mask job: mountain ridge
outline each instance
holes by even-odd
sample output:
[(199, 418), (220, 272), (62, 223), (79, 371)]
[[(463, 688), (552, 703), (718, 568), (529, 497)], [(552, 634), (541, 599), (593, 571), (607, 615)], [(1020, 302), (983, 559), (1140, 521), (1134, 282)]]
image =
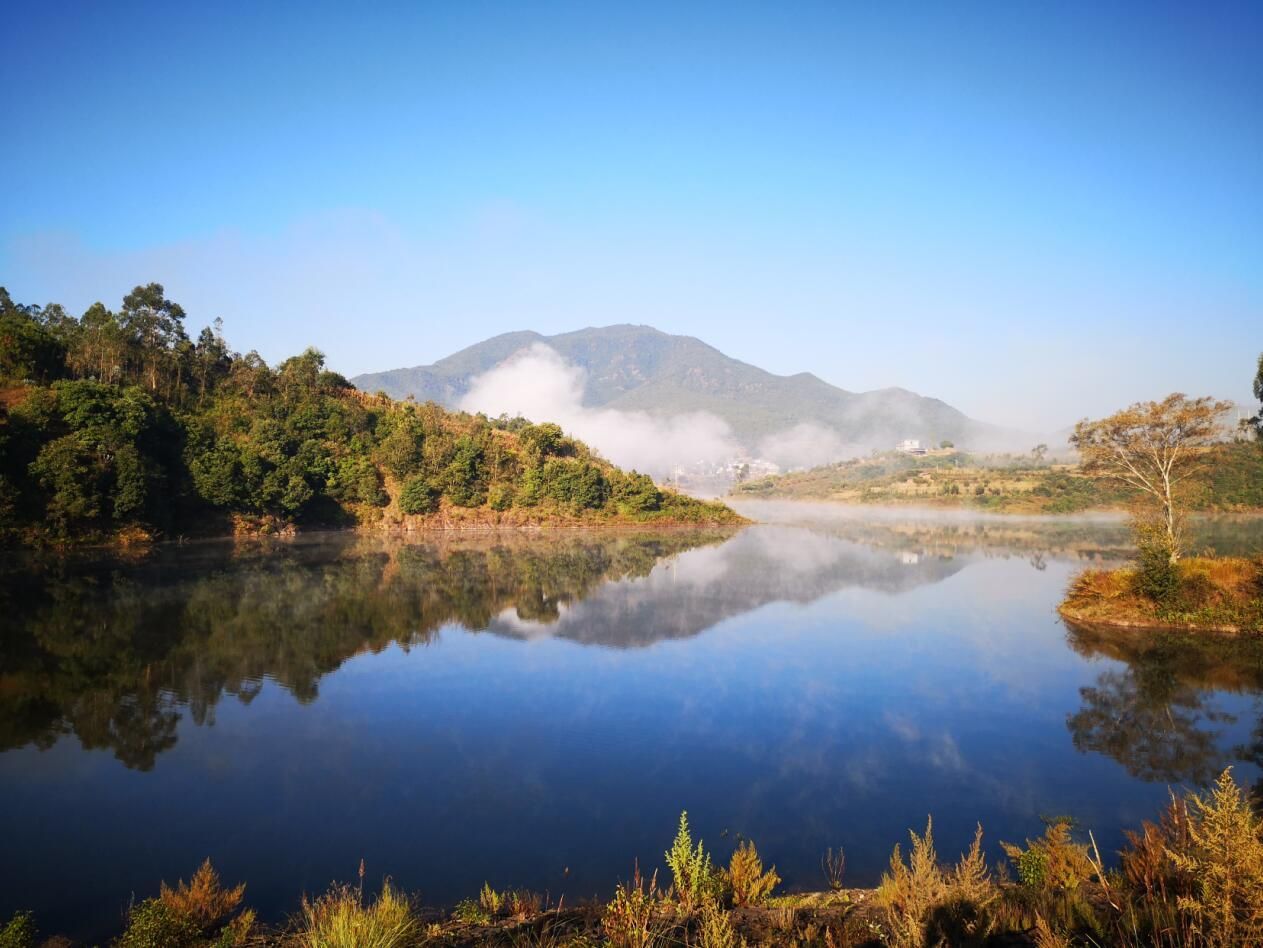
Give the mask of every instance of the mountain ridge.
[(645, 412), (661, 417), (705, 410), (729, 423), (735, 438), (753, 453), (765, 439), (807, 424), (828, 428), (853, 449), (888, 447), (907, 437), (928, 444), (948, 440), (983, 451), (1005, 441), (1006, 430), (971, 418), (940, 399), (895, 386), (859, 393), (830, 384), (809, 371), (781, 376), (729, 356), (697, 337), (669, 334), (649, 325), (624, 323), (547, 335), (529, 329), (503, 333), (467, 347), (431, 364), (364, 374), (351, 379), (358, 388), (456, 407), (474, 379), (529, 346), (543, 343), (586, 372), (585, 407)]

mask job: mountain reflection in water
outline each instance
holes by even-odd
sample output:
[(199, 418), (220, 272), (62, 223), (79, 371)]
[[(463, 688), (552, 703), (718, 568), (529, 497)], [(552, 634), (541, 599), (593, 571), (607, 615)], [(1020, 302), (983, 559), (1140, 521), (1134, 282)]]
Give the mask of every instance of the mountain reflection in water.
[[(606, 895), (637, 859), (655, 864), (683, 807), (720, 859), (738, 832), (755, 839), (791, 888), (816, 888), (823, 848), (845, 845), (852, 884), (874, 883), (893, 846), (932, 811), (942, 852), (963, 848), (980, 819), (991, 843), (1038, 834), (1040, 814), (1073, 813), (1107, 849), (1164, 801), (1167, 783), (1202, 783), (1227, 763), (1253, 783), (1263, 762), (1263, 663), (1247, 642), (1216, 646), (1171, 636), (1119, 635), (1061, 625), (1054, 608), (1075, 570), (1126, 556), (1127, 528), (1114, 518), (1047, 520), (782, 505), (742, 508), (763, 523), (736, 531), (584, 532), (409, 538), (332, 534), (280, 541), (167, 545), (133, 556), (95, 554), (6, 560), (0, 594), (0, 806), (14, 819), (0, 866), (0, 914), (29, 907), (64, 931), (100, 940), (129, 896), (188, 873), (209, 854), (229, 879), (247, 879), (251, 903), (271, 919), (294, 909), (298, 894), (353, 874), (360, 860), (432, 902), (455, 902), (488, 881), (575, 896)], [(1252, 521), (1202, 522), (1196, 544), (1234, 553), (1257, 547), (1261, 532)]]

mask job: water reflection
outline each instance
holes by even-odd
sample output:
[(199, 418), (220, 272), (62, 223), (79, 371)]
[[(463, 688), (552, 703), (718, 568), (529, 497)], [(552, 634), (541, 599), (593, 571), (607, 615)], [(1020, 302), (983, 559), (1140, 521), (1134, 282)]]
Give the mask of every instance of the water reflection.
[(1205, 785), (1234, 760), (1263, 764), (1263, 717), (1252, 715), (1259, 721), (1252, 743), (1226, 747), (1223, 735), (1238, 720), (1238, 715), (1219, 707), (1222, 694), (1263, 694), (1263, 646), (1255, 637), (1233, 638), (1123, 629), (1106, 629), (1067, 623), (1069, 644), (1077, 652), (1089, 658), (1106, 657), (1119, 664), (1100, 673), (1093, 684), (1080, 687), (1081, 708), (1067, 717), (1067, 726), (1078, 750), (1105, 754), (1119, 762), (1133, 776), (1146, 781)]
[(474, 631), (505, 624), (510, 613), (519, 624), (537, 626), (557, 621), (567, 607), (605, 583), (648, 575), (662, 559), (724, 540), (726, 533), (682, 531), (649, 535), (583, 534), (534, 543), (523, 537), (411, 544), (344, 534), (297, 541), (164, 547), (132, 561), (109, 557), (9, 564), (0, 607), (9, 618), (0, 639), (0, 751), (31, 743), (44, 749), (70, 733), (87, 749), (108, 748), (127, 766), (147, 771), (175, 742), (184, 711), (198, 725), (213, 723), (217, 703), (228, 694), (247, 706), (270, 678), (304, 704), (316, 699), (320, 680), (352, 656), (396, 643), (408, 647), (427, 644), (442, 626), (454, 623)]
[[(1060, 625), (1054, 607), (1076, 569), (1126, 555), (1126, 526), (1116, 519), (1046, 521), (788, 507), (751, 510), (764, 523), (735, 532), (571, 533), (410, 540), (335, 535), (284, 542), (163, 547), (135, 559), (86, 555), (68, 560), (8, 562), (0, 588), (0, 810), (23, 814), (5, 837), (12, 859), (0, 861), (0, 917), (20, 907), (55, 913), (81, 936), (100, 940), (117, 918), (119, 900), (189, 871), (209, 854), (229, 877), (249, 880), (252, 903), (269, 919), (293, 910), (296, 896), (355, 870), (361, 857), (434, 903), (455, 902), (489, 881), (581, 897), (608, 893), (636, 856), (648, 867), (660, 856), (682, 807), (721, 859), (736, 831), (757, 839), (791, 888), (816, 887), (822, 848), (844, 844), (853, 883), (875, 883), (894, 844), (932, 811), (943, 851), (963, 849), (981, 818), (991, 840), (1038, 834), (1040, 813), (1071, 813), (1093, 828), (1104, 851), (1121, 844), (1120, 830), (1156, 812), (1168, 781), (1199, 782), (1229, 761), (1251, 782), (1263, 764), (1263, 663), (1238, 643), (1216, 651), (1171, 637), (1113, 635)], [(1236, 551), (1258, 540), (1258, 527), (1205, 523), (1201, 543)]]

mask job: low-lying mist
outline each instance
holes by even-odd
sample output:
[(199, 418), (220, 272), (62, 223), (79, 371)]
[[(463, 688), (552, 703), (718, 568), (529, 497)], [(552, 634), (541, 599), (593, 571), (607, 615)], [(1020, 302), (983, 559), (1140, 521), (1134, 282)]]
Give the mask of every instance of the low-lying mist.
[[(810, 468), (868, 455), (874, 448), (888, 450), (920, 424), (911, 410), (908, 423), (869, 444), (847, 441), (834, 428), (808, 420), (761, 438), (757, 444), (742, 443), (725, 420), (712, 412), (692, 411), (669, 416), (583, 404), (588, 373), (581, 367), (568, 362), (553, 347), (536, 342), (473, 380), (458, 407), (492, 416), (522, 416), (536, 422), (553, 421), (619, 466), (645, 472), (661, 480), (685, 471), (691, 478), (725, 478), (720, 469), (737, 460), (754, 456), (785, 470)], [(694, 480), (691, 489), (706, 491), (706, 487)]]
[(644, 412), (585, 406), (586, 372), (543, 343), (535, 343), (474, 380), (459, 405), (463, 410), (491, 415), (520, 415), (536, 422), (553, 421), (588, 444), (613, 463), (667, 479), (679, 468), (695, 471), (699, 466), (711, 470), (752, 453), (785, 469), (812, 467), (867, 453), (863, 446), (846, 443), (834, 430), (809, 421), (763, 438), (754, 450), (737, 439), (726, 421), (711, 412), (696, 411), (665, 417)]
[(523, 416), (537, 422), (553, 421), (621, 467), (632, 468), (662, 478), (670, 475), (676, 466), (723, 463), (743, 453), (725, 420), (707, 412), (694, 412), (663, 418), (637, 411), (587, 407), (583, 402), (587, 374), (581, 367), (569, 364), (553, 349), (539, 342), (518, 353), (500, 365), (473, 379), (469, 390), (460, 403), (461, 409), (496, 416), (502, 414)]

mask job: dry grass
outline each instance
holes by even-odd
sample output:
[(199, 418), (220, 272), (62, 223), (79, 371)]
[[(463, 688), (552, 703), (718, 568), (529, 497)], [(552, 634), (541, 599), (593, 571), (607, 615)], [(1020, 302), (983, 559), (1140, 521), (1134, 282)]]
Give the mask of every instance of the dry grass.
[(1190, 816), (1185, 849), (1170, 851), (1175, 870), (1190, 875), (1195, 881), (1193, 894), (1177, 899), (1177, 906), (1189, 919), (1192, 928), (1212, 946), (1255, 946), (1263, 944), (1263, 829), (1229, 771), (1225, 770), (1213, 790), (1204, 795), (1191, 794), (1188, 801)]
[(540, 894), (526, 890), (514, 890), (507, 894), (506, 902), (510, 915), (516, 919), (521, 920), (539, 913), (542, 909), (543, 899)]
[(667, 925), (655, 922), (656, 911), (661, 901), (661, 894), (658, 890), (656, 872), (646, 883), (636, 863), (631, 883), (618, 885), (613, 900), (606, 906), (602, 920), (602, 928), (612, 948), (651, 948), (665, 943)]
[(1177, 563), (1175, 589), (1161, 602), (1143, 595), (1140, 571), (1132, 566), (1111, 570), (1087, 570), (1074, 579), (1060, 608), (1061, 613), (1072, 620), (1108, 625), (1199, 629), (1228, 632), (1263, 632), (1263, 559), (1232, 557), (1186, 557)]
[(966, 944), (984, 941), (993, 929), (992, 907), (1001, 894), (991, 878), (982, 850), (982, 828), (978, 827), (971, 847), (950, 870), (940, 865), (933, 841), (931, 819), (922, 837), (910, 831), (911, 847), (906, 865), (899, 845), (892, 852), (889, 872), (883, 877), (876, 896), (885, 910), (890, 944), (896, 948), (928, 948), (942, 944)]
[(160, 900), (171, 910), (192, 920), (202, 931), (207, 931), (227, 920), (237, 909), (243, 898), (246, 887), (244, 883), (228, 889), (223, 888), (219, 876), (208, 857), (193, 875), (189, 883), (179, 880), (174, 889), (167, 886), (165, 882), (160, 884)]
[(841, 891), (844, 885), (846, 861), (844, 849), (840, 846), (836, 852), (830, 846), (821, 858), (821, 869), (830, 890), (836, 892)]
[(379, 896), (368, 905), (364, 905), (361, 893), (352, 886), (336, 886), (313, 902), (303, 898), (300, 927), (294, 939), (300, 948), (403, 948), (416, 942), (421, 927), (414, 915), (409, 901), (386, 881)]
[(731, 857), (729, 866), (723, 876), (732, 896), (733, 903), (738, 906), (758, 904), (766, 899), (781, 881), (775, 870), (775, 866), (765, 872), (756, 848), (752, 841), (745, 841), (738, 846)]

